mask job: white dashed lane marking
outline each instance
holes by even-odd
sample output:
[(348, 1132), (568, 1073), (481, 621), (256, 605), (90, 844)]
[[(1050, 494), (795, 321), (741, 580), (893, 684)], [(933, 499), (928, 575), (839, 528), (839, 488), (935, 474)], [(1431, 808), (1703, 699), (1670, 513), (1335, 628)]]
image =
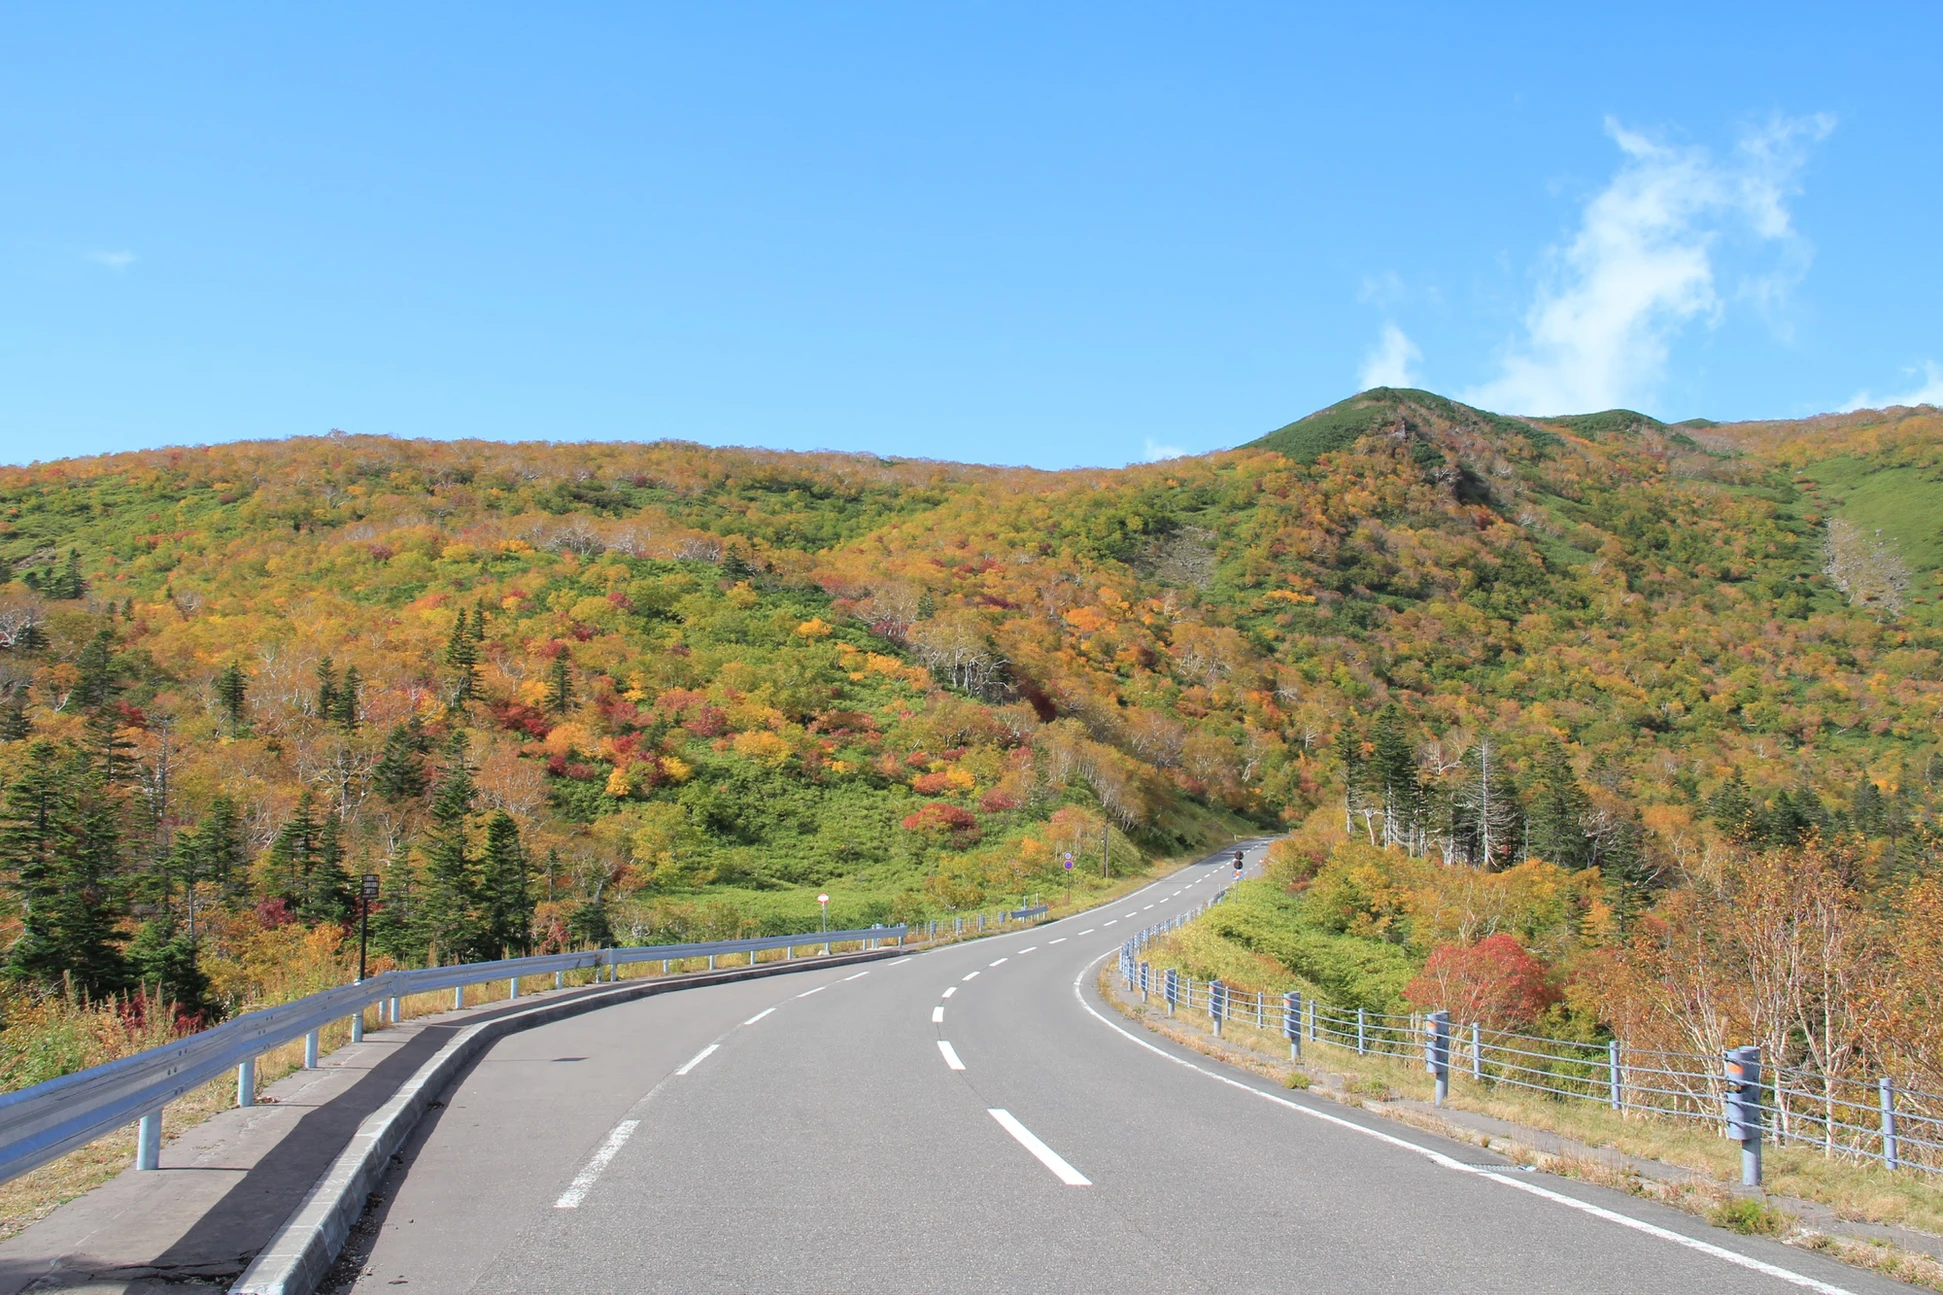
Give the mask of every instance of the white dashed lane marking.
[(719, 1044), (710, 1044), (688, 1062), (676, 1070), (675, 1075), (680, 1076), (685, 1076), (704, 1060), (719, 1048)]
[(933, 1023), (942, 1023), (944, 1018), (944, 1009), (942, 1005), (934, 1007), (932, 1018)]
[(1008, 1111), (1000, 1108), (988, 1108), (988, 1113), (1015, 1139), (1068, 1186), (1089, 1186), (1091, 1182), (1029, 1130)]
[(948, 1067), (955, 1071), (962, 1071), (966, 1068), (949, 1042), (944, 1040), (938, 1040), (937, 1045)]

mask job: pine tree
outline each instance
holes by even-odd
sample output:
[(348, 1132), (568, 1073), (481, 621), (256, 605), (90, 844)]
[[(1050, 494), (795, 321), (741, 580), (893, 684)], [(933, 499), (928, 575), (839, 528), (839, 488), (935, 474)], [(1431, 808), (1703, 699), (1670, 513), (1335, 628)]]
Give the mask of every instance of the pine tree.
[(528, 863), (516, 821), (503, 811), (495, 811), (486, 822), (481, 881), (483, 939), (489, 956), (524, 956), (530, 951), (532, 918), (535, 906), (530, 892)]
[(300, 905), (310, 875), (315, 868), (319, 829), (314, 812), (314, 796), (308, 789), (301, 794), (292, 816), (279, 831), (269, 849), (268, 858), (272, 866), (271, 878), (279, 893), (294, 908)]
[(1886, 834), (1888, 816), (1885, 799), (1873, 780), (1865, 776), (1857, 786), (1851, 798), (1850, 817), (1857, 830), (1865, 836), (1878, 837)]
[(115, 642), (113, 631), (105, 628), (100, 630), (84, 645), (75, 662), (78, 675), (72, 694), (73, 702), (84, 710), (95, 710), (106, 704), (119, 688), (113, 651)]
[(329, 722), (336, 717), (338, 709), (338, 682), (332, 657), (326, 654), (320, 661), (316, 671), (318, 683), (317, 691), (316, 712), (322, 721)]
[(583, 947), (606, 948), (614, 945), (614, 935), (606, 906), (598, 892), (594, 897), (583, 901), (569, 916), (567, 925), (570, 938)]
[(1395, 703), (1389, 703), (1378, 715), (1372, 732), (1372, 749), (1367, 769), (1369, 786), (1383, 797), (1383, 844), (1402, 845), (1413, 853), (1417, 851), (1422, 795), (1414, 749), (1403, 733), (1403, 712)]
[(7, 961), (9, 975), (54, 989), (69, 978), (90, 999), (118, 993), (126, 984), (126, 965), (112, 942), (114, 916), (105, 884), (115, 871), (118, 834), (112, 806), (86, 754), (64, 755), (44, 738), (30, 745), (26, 760), (7, 789), (4, 819), (0, 819), (0, 867), (11, 873), (22, 901), (22, 928)]
[(1334, 737), (1334, 752), (1343, 774), (1345, 814), (1345, 831), (1352, 834), (1355, 830), (1354, 817), (1363, 806), (1367, 782), (1362, 740), (1353, 723), (1345, 722)]
[(32, 727), (25, 710), (28, 697), (28, 687), (24, 684), (14, 686), (11, 696), (5, 705), (0, 707), (0, 741), (19, 741), (31, 735)]
[(1709, 798), (1709, 813), (1716, 827), (1732, 840), (1747, 841), (1755, 835), (1754, 819), (1755, 807), (1745, 784), (1736, 771)]
[(71, 549), (62, 573), (54, 579), (48, 591), (50, 597), (60, 599), (78, 600), (85, 597), (89, 586), (81, 568), (78, 550)]
[(247, 677), (238, 663), (232, 661), (218, 676), (216, 682), (216, 696), (227, 717), (231, 735), (239, 733), (243, 727), (248, 687)]
[(347, 732), (356, 732), (360, 725), (361, 688), (362, 683), (360, 670), (354, 665), (347, 668), (336, 694), (336, 710), (326, 717), (335, 721)]
[(478, 682), (479, 645), (481, 636), (472, 631), (466, 611), (462, 608), (459, 613), (445, 651), (445, 663), (456, 672), (455, 697), (461, 704), (473, 698)]
[(235, 804), (227, 795), (217, 795), (195, 831), (195, 879), (215, 883), (229, 900), (240, 897), (246, 860), (241, 817)]
[(1582, 788), (1563, 743), (1553, 743), (1541, 757), (1527, 794), (1529, 855), (1575, 870), (1592, 863), (1592, 843), (1583, 828), (1591, 803)]
[(573, 690), (571, 667), (567, 652), (563, 650), (554, 659), (551, 667), (546, 702), (547, 709), (556, 714), (565, 714), (572, 708)]
[(373, 786), (381, 798), (400, 804), (424, 797), (428, 784), (422, 756), (430, 743), (417, 715), (408, 721), (394, 726), (387, 736), (379, 760), (373, 770)]
[(306, 877), (298, 908), (299, 916), (312, 923), (343, 924), (353, 916), (355, 901), (353, 880), (346, 870), (340, 820), (336, 814), (326, 812), (319, 821), (312, 869)]
[(1511, 861), (1520, 843), (1521, 807), (1499, 751), (1488, 738), (1483, 738), (1465, 754), (1468, 777), (1452, 801), (1451, 836), (1458, 853), (1471, 864), (1494, 869)]
[(196, 945), (171, 917), (163, 916), (144, 923), (129, 946), (127, 953), (131, 976), (142, 991), (156, 994), (175, 1006), (178, 1013), (210, 1020), (216, 1015), (216, 1007), (209, 997), (209, 979), (200, 967)]
[(471, 851), (467, 830), (475, 796), (464, 731), (455, 731), (448, 746), (444, 771), (434, 795), (422, 850), (425, 861), (423, 884), (415, 916), (426, 945), (436, 944), (443, 962), (474, 960), (481, 947), (479, 913), (479, 882), (477, 862)]

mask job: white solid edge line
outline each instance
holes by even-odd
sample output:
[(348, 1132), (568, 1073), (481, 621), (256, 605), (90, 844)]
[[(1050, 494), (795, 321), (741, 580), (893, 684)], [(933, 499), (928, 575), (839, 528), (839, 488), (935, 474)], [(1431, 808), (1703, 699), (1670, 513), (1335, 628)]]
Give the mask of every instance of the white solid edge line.
[(1000, 1108), (988, 1108), (988, 1113), (1015, 1139), (1068, 1186), (1090, 1186), (1091, 1182), (1029, 1130), (1008, 1111)]
[(806, 997), (824, 990), (828, 988), (827, 984), (817, 986), (795, 996), (798, 998)]
[(938, 1040), (937, 1045), (948, 1067), (956, 1071), (962, 1071), (967, 1069), (949, 1042), (944, 1040)]
[(1466, 1164), (1435, 1150), (1331, 1114), (1292, 1102), (1192, 1063), (1138, 1037), (1103, 1016), (1083, 998), (1082, 985), (1088, 971), (1113, 953), (1109, 951), (1086, 965), (1074, 982), (1075, 996), (1081, 1007), (1097, 1020), (1135, 1044), (1171, 1062), (1285, 1108), (1421, 1155), (1442, 1167), (1509, 1186), (1641, 1232), (1826, 1295), (1857, 1295), (1852, 1291), (1626, 1215), (1484, 1168)]
[(618, 1123), (580, 1172), (556, 1201), (555, 1207), (561, 1209), (578, 1208), (604, 1169), (620, 1151), (639, 1124), (639, 1120), (627, 1119)]
[(676, 1070), (675, 1075), (680, 1076), (685, 1076), (710, 1055), (719, 1048), (719, 1044), (712, 1043), (685, 1064)]
[(959, 987), (955, 985), (946, 988), (943, 992), (942, 997), (948, 999), (956, 993)]
[(773, 1006), (763, 1010), (743, 1023), (745, 1026), (755, 1024), (776, 1010), (778, 1010)]
[(944, 1018), (944, 1009), (942, 1005), (934, 1006), (932, 1017), (932, 1023), (942, 1023)]

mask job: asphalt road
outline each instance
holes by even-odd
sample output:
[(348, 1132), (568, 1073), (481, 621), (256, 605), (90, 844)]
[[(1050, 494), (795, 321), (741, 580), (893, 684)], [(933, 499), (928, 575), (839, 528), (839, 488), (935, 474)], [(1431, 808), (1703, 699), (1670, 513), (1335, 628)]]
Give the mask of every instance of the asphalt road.
[(1673, 1210), (1567, 1180), (1514, 1171), (1495, 1156), (1263, 1081), (1135, 1029), (1098, 1001), (1093, 976), (1129, 932), (1206, 899), (1231, 876), (1226, 853), (1106, 908), (1038, 928), (889, 961), (655, 996), (504, 1039), (454, 1090), (407, 1150), (355, 1250), (357, 1291), (508, 1292), (1414, 1292), (1879, 1292), (1911, 1289), (1775, 1243), (1727, 1234)]

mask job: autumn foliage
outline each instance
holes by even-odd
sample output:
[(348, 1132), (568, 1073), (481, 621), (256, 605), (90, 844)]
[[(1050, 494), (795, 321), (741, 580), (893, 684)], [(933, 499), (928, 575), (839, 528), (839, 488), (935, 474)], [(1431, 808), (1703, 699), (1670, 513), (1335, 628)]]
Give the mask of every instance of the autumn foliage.
[(1471, 945), (1445, 944), (1432, 949), (1419, 976), (1406, 987), (1403, 995), (1411, 1005), (1423, 1011), (1448, 1010), (1457, 1023), (1477, 1023), (1494, 1030), (1531, 1029), (1543, 1013), (1558, 998), (1545, 965), (1518, 944), (1511, 935), (1493, 934)]

